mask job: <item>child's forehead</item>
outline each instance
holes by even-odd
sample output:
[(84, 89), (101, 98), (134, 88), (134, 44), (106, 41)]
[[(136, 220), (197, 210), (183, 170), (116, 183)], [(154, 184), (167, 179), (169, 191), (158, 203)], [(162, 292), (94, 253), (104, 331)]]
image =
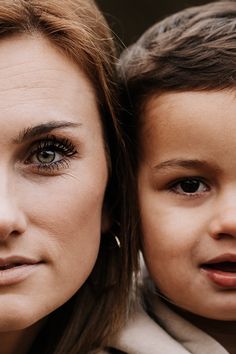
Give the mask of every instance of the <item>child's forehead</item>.
[(226, 152), (229, 149), (236, 148), (235, 138), (236, 134), (236, 91), (223, 90), (221, 91), (181, 92), (166, 93), (157, 96), (153, 96), (147, 101), (142, 113), (141, 122), (139, 133), (139, 153), (142, 153), (150, 159), (156, 158), (163, 154), (174, 154), (178, 153), (185, 154), (186, 151), (203, 155), (214, 154), (219, 149)]
[[(153, 94), (144, 102), (140, 120), (142, 129), (149, 129), (153, 127), (153, 125), (158, 126), (166, 125), (170, 123), (178, 125), (179, 123), (191, 124), (195, 118), (199, 120), (206, 119), (210, 119), (214, 120), (218, 115), (223, 113), (234, 114), (236, 113), (236, 88), (231, 90), (209, 91), (194, 91), (172, 92), (168, 92)], [(221, 107), (225, 111), (221, 112)]]
[(143, 137), (147, 137), (151, 135), (158, 135), (159, 131), (162, 131), (162, 129), (169, 125), (180, 125), (182, 119), (181, 118), (183, 114), (189, 117), (192, 116), (191, 111), (193, 105), (196, 101), (194, 99), (194, 93), (190, 92), (166, 92), (162, 93), (158, 92), (153, 94), (146, 98), (142, 105), (142, 109), (140, 111), (140, 117), (139, 136)]

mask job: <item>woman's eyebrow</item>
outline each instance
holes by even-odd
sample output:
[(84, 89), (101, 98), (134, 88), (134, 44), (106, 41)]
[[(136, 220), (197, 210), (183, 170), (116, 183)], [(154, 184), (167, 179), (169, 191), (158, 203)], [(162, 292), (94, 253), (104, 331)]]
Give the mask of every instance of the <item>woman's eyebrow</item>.
[(209, 169), (220, 172), (220, 167), (215, 164), (214, 163), (203, 160), (193, 159), (173, 159), (165, 161), (164, 161), (154, 166), (154, 170), (159, 171), (171, 168), (179, 168), (179, 167), (187, 169)]
[(18, 137), (13, 140), (14, 145), (15, 144), (20, 144), (29, 140), (35, 137), (43, 134), (50, 133), (52, 130), (65, 128), (70, 127), (78, 127), (82, 125), (81, 123), (77, 123), (65, 121), (50, 121), (45, 123), (44, 123), (31, 127), (26, 128), (21, 131), (18, 136)]

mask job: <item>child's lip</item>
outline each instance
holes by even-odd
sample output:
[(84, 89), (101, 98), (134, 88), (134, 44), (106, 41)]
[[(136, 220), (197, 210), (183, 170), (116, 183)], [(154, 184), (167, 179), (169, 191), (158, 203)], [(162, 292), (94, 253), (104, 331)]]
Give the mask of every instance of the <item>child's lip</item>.
[(222, 254), (210, 259), (203, 263), (206, 264), (211, 264), (225, 262), (236, 262), (236, 252), (235, 254), (233, 253), (226, 253)]
[(206, 262), (202, 264), (201, 265), (200, 267), (203, 273), (215, 284), (223, 288), (236, 289), (236, 254), (228, 253), (226, 253), (210, 259)]

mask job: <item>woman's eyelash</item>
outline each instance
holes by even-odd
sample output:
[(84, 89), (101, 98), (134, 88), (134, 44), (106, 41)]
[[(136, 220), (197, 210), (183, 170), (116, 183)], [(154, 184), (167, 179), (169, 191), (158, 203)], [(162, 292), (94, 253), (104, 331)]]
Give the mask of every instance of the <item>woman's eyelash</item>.
[(40, 172), (41, 171), (49, 172), (54, 170), (58, 171), (64, 168), (68, 168), (69, 166), (70, 158), (77, 154), (77, 150), (70, 140), (66, 138), (61, 138), (51, 135), (34, 142), (32, 145), (30, 153), (25, 161), (26, 164), (30, 164)]

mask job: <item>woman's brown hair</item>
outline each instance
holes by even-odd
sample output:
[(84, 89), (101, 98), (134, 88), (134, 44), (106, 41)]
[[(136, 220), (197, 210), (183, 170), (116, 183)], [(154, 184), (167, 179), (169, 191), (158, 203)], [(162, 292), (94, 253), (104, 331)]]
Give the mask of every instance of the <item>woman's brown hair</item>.
[[(100, 112), (110, 176), (105, 197), (105, 206), (112, 220), (109, 232), (101, 236), (101, 243), (98, 258), (92, 273), (84, 284), (72, 298), (61, 307), (49, 315), (45, 325), (33, 344), (31, 354), (41, 353), (74, 354), (91, 352), (107, 345), (110, 337), (122, 323), (126, 317), (132, 283), (132, 270), (136, 269), (135, 250), (133, 246), (132, 233), (130, 229), (132, 214), (127, 202), (128, 198), (132, 195), (132, 188), (130, 168), (120, 127), (117, 117), (117, 94), (115, 65), (116, 57), (112, 34), (99, 10), (92, 0), (0, 0), (0, 38), (17, 35), (42, 35), (79, 65), (90, 80), (96, 94), (98, 105)], [(116, 245), (115, 236), (119, 238), (121, 244), (120, 248)]]

